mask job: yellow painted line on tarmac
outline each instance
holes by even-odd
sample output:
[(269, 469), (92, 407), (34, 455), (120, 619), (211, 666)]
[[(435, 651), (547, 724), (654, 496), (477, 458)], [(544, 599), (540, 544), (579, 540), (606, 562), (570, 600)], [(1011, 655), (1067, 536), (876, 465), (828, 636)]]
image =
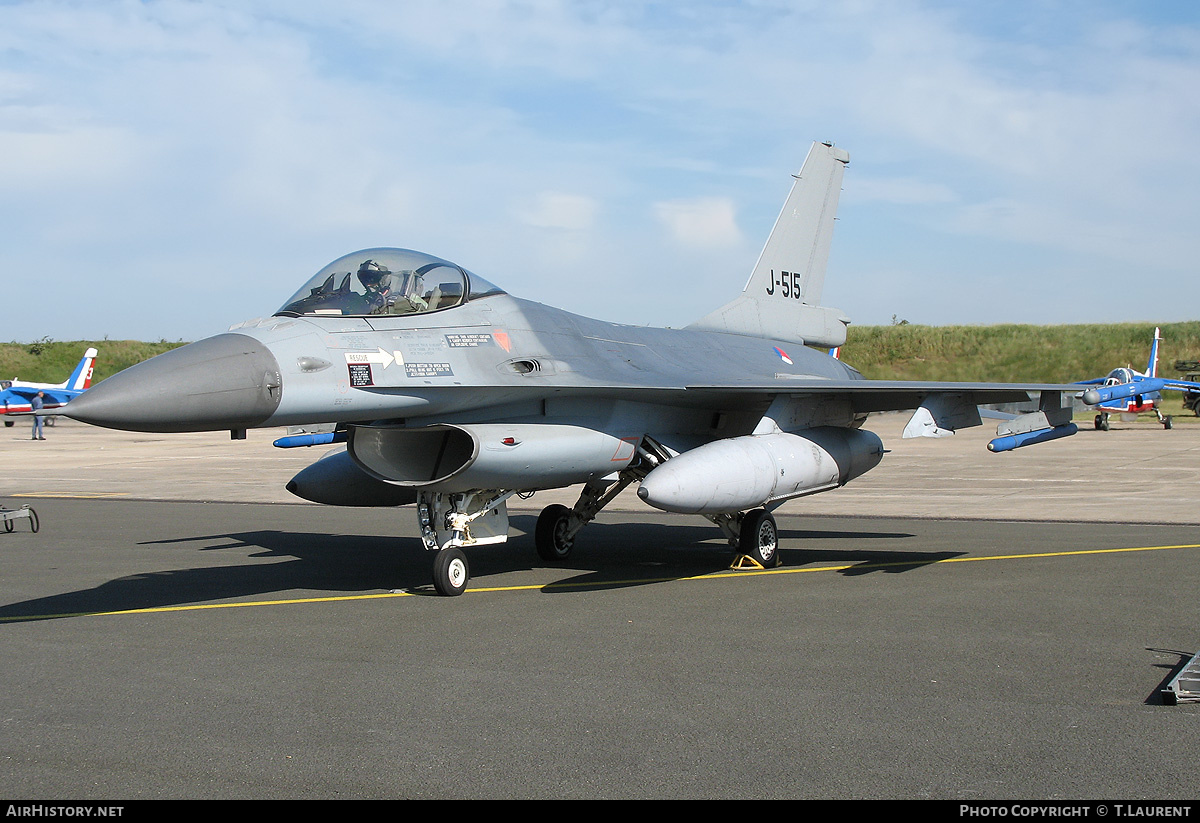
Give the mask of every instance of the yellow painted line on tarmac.
[[(1200, 543), (1173, 545), (1061, 551), (1023, 554), (997, 555), (871, 563), (851, 563), (832, 566), (736, 570), (681, 577), (635, 578), (612, 580), (468, 588), (463, 594), (472, 594), (593, 588), (605, 588), (677, 581), (703, 581), (754, 576), (832, 572), (847, 570), (864, 570), (913, 566), (930, 566), (954, 563), (1129, 553), (1200, 548)], [(428, 592), (395, 591), (383, 593), (317, 597), (226, 603), (180, 605), (122, 610), (5, 617), (0, 617), (0, 623), (24, 622), (74, 617), (131, 615), (254, 607), (374, 600), (418, 596), (431, 596)]]
[(97, 499), (128, 496), (127, 492), (107, 492), (85, 493), (57, 492), (36, 492), (14, 493), (7, 496), (23, 498), (49, 498), (72, 499)]
[(246, 607), (271, 606), (344, 601), (355, 601), (415, 596), (413, 592), (389, 592), (372, 594), (285, 599), (277, 600), (206, 604), (194, 604), (108, 611), (98, 611), (6, 617), (0, 618), (0, 623), (23, 622), (63, 618), (129, 615), (239, 608)]

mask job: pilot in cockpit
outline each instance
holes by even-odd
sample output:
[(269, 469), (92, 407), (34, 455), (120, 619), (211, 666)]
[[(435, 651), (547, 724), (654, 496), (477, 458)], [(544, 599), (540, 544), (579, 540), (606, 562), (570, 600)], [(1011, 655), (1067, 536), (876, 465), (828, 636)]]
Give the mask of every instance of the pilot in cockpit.
[(388, 297), (391, 291), (392, 283), (392, 275), (386, 267), (370, 259), (361, 264), (356, 275), (366, 291), (363, 297), (366, 304), (364, 314), (377, 314), (386, 312), (389, 302)]

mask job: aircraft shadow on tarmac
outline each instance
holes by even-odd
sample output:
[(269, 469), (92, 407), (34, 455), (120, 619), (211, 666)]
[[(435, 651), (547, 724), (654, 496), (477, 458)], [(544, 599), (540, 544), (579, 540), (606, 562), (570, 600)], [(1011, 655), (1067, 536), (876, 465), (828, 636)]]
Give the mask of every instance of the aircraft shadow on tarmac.
[[(240, 562), (229, 565), (155, 571), (122, 577), (92, 588), (0, 606), (0, 623), (45, 620), (102, 613), (234, 600), (265, 595), (291, 597), (315, 591), (334, 594), (399, 591), (434, 595), (428, 583), (431, 559), (417, 539), (403, 537), (260, 530), (211, 534), (144, 542), (138, 545), (179, 544), (200, 552), (248, 550), (251, 558), (292, 558), (268, 563)], [(727, 543), (712, 527), (642, 523), (592, 523), (566, 563), (551, 568), (579, 574), (542, 584), (545, 593), (564, 593), (660, 583), (728, 570), (733, 554)], [(818, 545), (832, 541), (891, 541), (912, 539), (912, 534), (896, 532), (781, 530), (780, 539), (802, 547), (781, 549), (784, 568), (824, 563), (839, 566), (839, 574), (851, 576), (878, 571), (893, 573), (909, 571), (962, 553), (861, 549), (836, 550)], [(506, 544), (469, 552), (474, 585), (489, 585), (488, 578), (547, 567), (537, 556), (533, 543), (534, 516), (513, 516), (514, 537)]]

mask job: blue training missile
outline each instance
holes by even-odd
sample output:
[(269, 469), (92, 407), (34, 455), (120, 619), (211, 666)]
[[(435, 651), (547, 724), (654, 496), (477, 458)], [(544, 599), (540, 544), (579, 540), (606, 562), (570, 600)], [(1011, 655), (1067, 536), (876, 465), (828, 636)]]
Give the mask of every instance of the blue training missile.
[(340, 432), (308, 433), (287, 436), (279, 438), (273, 441), (273, 446), (281, 448), (289, 448), (314, 446), (345, 442), (347, 438), (345, 431)]
[(1085, 404), (1094, 406), (1106, 402), (1132, 397), (1136, 395), (1160, 391), (1167, 385), (1168, 381), (1160, 378), (1146, 378), (1129, 383), (1090, 389), (1082, 393), (1082, 399)]
[(1069, 423), (1064, 425), (1027, 432), (999, 437), (994, 439), (988, 443), (988, 449), (993, 452), (1002, 452), (1033, 444), (1057, 439), (1075, 434), (1078, 430), (1074, 423)]

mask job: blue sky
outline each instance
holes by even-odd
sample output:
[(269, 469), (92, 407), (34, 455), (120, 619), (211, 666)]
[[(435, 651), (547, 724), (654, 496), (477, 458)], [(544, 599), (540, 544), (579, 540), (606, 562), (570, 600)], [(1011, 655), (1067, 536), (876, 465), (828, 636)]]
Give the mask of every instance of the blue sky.
[(305, 2), (6, 2), (0, 0), (0, 264), (4, 312), (0, 339), (196, 339), (273, 311), (322, 265), (356, 248), (400, 245), (448, 258), (523, 297), (618, 322), (681, 327), (740, 291), (812, 140), (832, 140), (850, 153), (824, 299), (860, 324), (948, 324), (1174, 321), (1195, 318), (1200, 230), (1200, 11), (1184, 2), (774, 2)]

